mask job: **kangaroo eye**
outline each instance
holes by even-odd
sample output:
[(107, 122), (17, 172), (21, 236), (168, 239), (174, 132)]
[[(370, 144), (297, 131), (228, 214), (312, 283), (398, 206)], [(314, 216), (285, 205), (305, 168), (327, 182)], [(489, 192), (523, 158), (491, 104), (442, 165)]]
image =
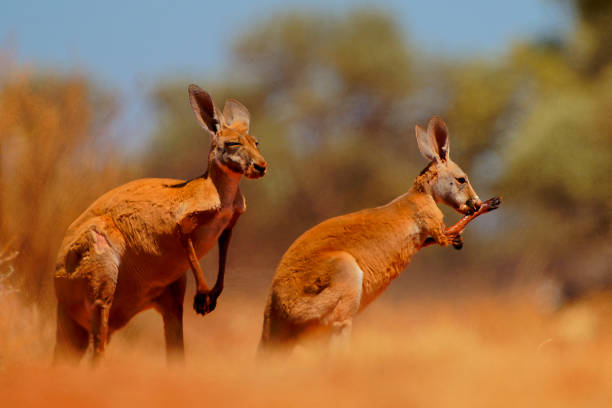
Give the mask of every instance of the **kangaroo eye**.
[(225, 142), (224, 146), (225, 145), (227, 147), (233, 147), (242, 145), (241, 143), (237, 142)]
[(259, 142), (257, 140), (255, 143), (256, 146), (259, 146)]
[(466, 181), (467, 180), (463, 177), (460, 177), (456, 178), (457, 182), (461, 184), (464, 184)]

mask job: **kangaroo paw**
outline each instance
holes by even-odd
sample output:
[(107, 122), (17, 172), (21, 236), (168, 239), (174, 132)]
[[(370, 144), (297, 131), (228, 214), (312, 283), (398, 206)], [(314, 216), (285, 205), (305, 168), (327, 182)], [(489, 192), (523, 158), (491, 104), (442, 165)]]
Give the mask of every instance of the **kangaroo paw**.
[(217, 304), (217, 300), (220, 295), (221, 292), (214, 289), (209, 293), (209, 298), (210, 300), (207, 308), (206, 313), (210, 313), (211, 312), (215, 309)]
[(207, 314), (209, 311), (211, 303), (211, 298), (209, 292), (201, 292), (195, 294), (194, 300), (194, 304), (193, 306), (196, 313), (203, 315)]
[(482, 213), (484, 213), (489, 212), (495, 210), (500, 206), (502, 201), (500, 197), (494, 197), (487, 200), (482, 204), (481, 209), (477, 212)]
[(461, 235), (458, 235), (452, 239), (452, 244), (455, 250), (461, 250), (463, 246), (463, 240)]

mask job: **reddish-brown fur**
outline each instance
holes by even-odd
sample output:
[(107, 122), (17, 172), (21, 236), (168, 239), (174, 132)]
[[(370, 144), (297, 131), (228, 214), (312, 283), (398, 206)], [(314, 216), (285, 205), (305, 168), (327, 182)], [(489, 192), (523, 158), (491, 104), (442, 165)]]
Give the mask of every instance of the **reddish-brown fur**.
[[(424, 172), (417, 177), (411, 190), (385, 206), (360, 211), (327, 220), (307, 231), (295, 241), (283, 256), (276, 271), (265, 312), (261, 345), (264, 349), (273, 346), (291, 346), (303, 335), (315, 329), (332, 332), (332, 340), (346, 337), (350, 332), (353, 317), (375, 299), (408, 264), (416, 252), (423, 247), (435, 243), (445, 246), (452, 244), (459, 250), (462, 244), (460, 234), (470, 220), (498, 207), (499, 199), (492, 199), (483, 204), (470, 185), (465, 174), (449, 157), (448, 132), (443, 121), (434, 116), (430, 121), (427, 132), (417, 126), (417, 139), (421, 152), (431, 162)], [(437, 202), (443, 202), (467, 215), (453, 227), (446, 228)]]
[[(252, 178), (262, 177), (266, 170), (266, 163), (257, 148), (255, 139), (248, 134), (248, 111), (236, 101), (229, 99), (222, 114), (215, 108), (209, 95), (193, 84), (189, 89), (191, 104), (198, 120), (211, 135), (211, 147), (206, 174), (187, 182), (171, 179), (142, 179), (125, 184), (101, 196), (69, 226), (58, 255), (55, 277), (55, 284), (58, 303), (56, 359), (80, 358), (88, 346), (90, 333), (93, 338), (95, 360), (101, 356), (112, 332), (122, 327), (136, 314), (153, 307), (163, 315), (167, 352), (183, 358), (183, 340), (182, 317), (186, 278), (185, 271), (191, 266), (196, 280), (197, 292), (193, 307), (202, 315), (212, 311), (222, 290), (227, 249), (234, 224), (247, 207), (239, 188), (242, 175)], [(220, 254), (218, 279), (211, 290), (206, 283), (198, 262), (218, 241)]]

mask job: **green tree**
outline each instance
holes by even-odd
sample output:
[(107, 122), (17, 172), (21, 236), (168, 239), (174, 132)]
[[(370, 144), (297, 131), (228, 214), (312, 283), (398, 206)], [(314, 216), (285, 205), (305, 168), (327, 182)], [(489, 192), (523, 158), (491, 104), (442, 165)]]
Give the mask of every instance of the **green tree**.
[[(254, 135), (261, 138), (261, 147), (271, 166), (270, 174), (249, 193), (250, 201), (261, 203), (261, 211), (251, 216), (251, 231), (282, 232), (282, 244), (322, 218), (370, 205), (380, 204), (407, 188), (424, 162), (410, 163), (409, 156), (417, 151), (413, 136), (414, 120), (408, 120), (412, 85), (412, 60), (404, 34), (390, 15), (376, 11), (360, 10), (344, 16), (292, 13), (274, 17), (257, 25), (240, 37), (235, 45), (231, 67), (238, 67), (222, 83), (202, 84), (220, 105), (227, 95), (240, 99), (251, 110)], [(160, 111), (161, 125), (153, 140), (151, 164), (163, 161), (166, 173), (190, 178), (203, 168), (207, 145), (190, 114), (184, 82), (164, 85), (155, 92), (155, 100)]]
[[(609, 7), (606, 2), (576, 1), (578, 20), (570, 39), (537, 38), (530, 42), (514, 44), (506, 54), (493, 60), (482, 58), (457, 59), (427, 58), (412, 48), (394, 18), (383, 12), (362, 9), (342, 15), (291, 13), (272, 16), (246, 31), (235, 43), (226, 78), (202, 84), (220, 104), (226, 96), (239, 98), (252, 112), (253, 129), (270, 164), (270, 174), (260, 182), (245, 185), (250, 209), (240, 226), (244, 244), (265, 235), (265, 248), (273, 252), (272, 263), (297, 235), (324, 218), (365, 207), (380, 205), (406, 190), (425, 163), (416, 150), (414, 123), (425, 123), (430, 114), (441, 114), (450, 126), (452, 155), (467, 170), (481, 195), (500, 194), (506, 198), (502, 211), (475, 226), (462, 256), (462, 268), (472, 268), (474, 279), (506, 283), (519, 273), (571, 275), (578, 268), (590, 268), (594, 258), (606, 252), (605, 242), (609, 242), (612, 194), (609, 178), (612, 154), (611, 89), (611, 72), (607, 49)], [(153, 140), (151, 167), (184, 178), (195, 176), (203, 167), (208, 145), (191, 116), (186, 99), (186, 82), (165, 83), (155, 93), (162, 123)], [(444, 271), (459, 266), (450, 254), (440, 258), (434, 249), (423, 255), (433, 280), (449, 279)], [(582, 40), (584, 27), (588, 27), (598, 45)], [(576, 258), (575, 248), (586, 256)]]

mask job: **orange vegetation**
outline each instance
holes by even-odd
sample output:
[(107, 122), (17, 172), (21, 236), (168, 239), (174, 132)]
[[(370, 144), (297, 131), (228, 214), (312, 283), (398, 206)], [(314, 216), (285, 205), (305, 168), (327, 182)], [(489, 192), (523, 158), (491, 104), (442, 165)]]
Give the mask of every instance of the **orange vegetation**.
[(141, 314), (113, 338), (105, 361), (99, 369), (91, 369), (86, 359), (79, 368), (49, 368), (54, 338), (54, 321), (43, 319), (37, 311), (19, 305), (16, 296), (6, 295), (0, 299), (0, 396), (3, 406), (101, 406), (183, 406), (189, 404), (224, 406), (334, 406), (537, 407), (607, 406), (612, 400), (612, 329), (612, 303), (609, 293), (569, 307), (554, 314), (542, 313), (528, 291), (497, 297), (476, 297), (443, 301), (421, 300), (394, 301), (383, 298), (355, 320), (350, 350), (341, 355), (329, 356), (306, 349), (299, 350), (287, 361), (259, 361), (254, 356), (261, 327), (264, 293), (255, 293), (252, 301), (230, 286), (214, 313), (203, 318), (188, 310), (185, 321), (186, 367), (167, 367), (165, 363), (161, 319), (154, 311)]

